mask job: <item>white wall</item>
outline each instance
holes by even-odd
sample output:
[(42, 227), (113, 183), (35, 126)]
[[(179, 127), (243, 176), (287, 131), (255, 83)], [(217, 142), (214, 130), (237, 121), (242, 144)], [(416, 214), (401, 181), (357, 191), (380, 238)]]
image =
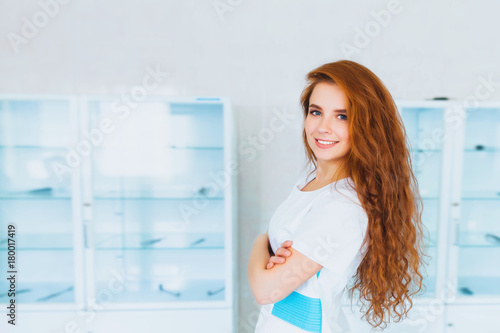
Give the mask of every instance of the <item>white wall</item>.
[[(0, 93), (126, 93), (141, 82), (148, 66), (157, 66), (169, 74), (152, 94), (230, 96), (236, 114), (238, 138), (242, 144), (249, 142), (251, 136), (258, 136), (278, 111), (294, 114), (295, 118), (251, 159), (248, 154), (240, 156), (243, 167), (239, 179), (239, 202), (240, 332), (251, 332), (257, 318), (258, 308), (248, 288), (247, 275), (247, 261), (254, 237), (265, 230), (273, 212), (288, 193), (301, 165), (303, 154), (300, 138), (301, 115), (298, 101), (306, 73), (317, 66), (346, 57), (340, 45), (361, 46), (359, 52), (349, 58), (367, 66), (385, 82), (395, 98), (420, 99), (443, 96), (461, 99), (473, 94), (481, 83), (480, 77), (500, 83), (499, 53), (500, 3), (492, 1), (473, 1), (453, 0), (430, 1), (400, 0), (398, 10), (364, 46), (356, 42), (357, 29), (364, 29), (376, 22), (372, 12), (389, 9), (389, 1), (243, 0), (186, 0), (182, 1), (126, 0), (68, 0), (49, 21), (15, 50), (11, 42), (12, 33), (22, 36), (23, 16), (33, 23), (33, 15), (41, 11), (40, 3), (53, 0), (0, 0)], [(214, 8), (214, 3), (234, 3), (233, 9), (219, 16)], [(500, 100), (500, 86), (496, 85), (492, 94), (483, 98)]]

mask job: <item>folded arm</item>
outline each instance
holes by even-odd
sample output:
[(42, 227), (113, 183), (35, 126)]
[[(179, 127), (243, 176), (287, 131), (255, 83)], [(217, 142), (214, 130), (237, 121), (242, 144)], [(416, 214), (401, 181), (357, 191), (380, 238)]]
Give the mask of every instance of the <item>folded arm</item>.
[(291, 254), (284, 264), (275, 266), (271, 269), (265, 269), (270, 257), (269, 250), (269, 242), (267, 233), (258, 236), (254, 243), (250, 256), (248, 267), (248, 274), (250, 287), (257, 302), (261, 305), (278, 302), (283, 299), (318, 272), (323, 266), (310, 259), (292, 247), (288, 248)]

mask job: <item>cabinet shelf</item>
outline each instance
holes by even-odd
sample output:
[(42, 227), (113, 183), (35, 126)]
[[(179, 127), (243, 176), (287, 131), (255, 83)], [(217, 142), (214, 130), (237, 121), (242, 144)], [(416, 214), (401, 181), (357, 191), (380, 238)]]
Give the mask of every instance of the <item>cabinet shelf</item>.
[[(484, 147), (480, 148), (466, 148), (462, 150), (467, 153), (487, 152), (496, 153), (500, 152), (500, 148), (492, 147)], [(426, 149), (413, 148), (409, 149), (410, 152), (421, 153), (431, 152), (440, 153), (444, 151), (441, 149)]]
[(426, 195), (421, 195), (421, 198), (424, 200), (439, 200), (440, 198), (438, 196)]
[(165, 194), (157, 195), (140, 195), (138, 194), (134, 195), (132, 194), (119, 196), (114, 193), (111, 193), (104, 195), (102, 193), (98, 196), (94, 197), (94, 199), (99, 200), (190, 200), (194, 199), (213, 200), (224, 200), (224, 197), (219, 196), (213, 197), (204, 196), (200, 195), (198, 196), (194, 196), (190, 193), (183, 196), (176, 195), (175, 193), (169, 196)]
[(46, 145), (48, 146), (36, 145), (0, 145), (0, 149), (25, 149), (44, 150), (64, 150), (64, 151), (68, 150), (68, 147), (60, 146), (52, 146)]
[(500, 153), (500, 148), (492, 147), (485, 147), (483, 148), (468, 148), (464, 149), (464, 152), (467, 153), (476, 153), (481, 152), (496, 153)]
[(137, 233), (131, 234), (124, 233), (122, 234), (98, 234), (99, 240), (96, 240), (95, 245), (96, 249), (101, 250), (149, 250), (158, 249), (162, 250), (171, 249), (195, 250), (200, 249), (224, 249), (224, 233), (175, 233), (163, 234), (157, 233), (153, 234), (149, 233)]
[(438, 153), (442, 152), (442, 149), (422, 149), (416, 148), (412, 148), (408, 150), (411, 152), (419, 153), (428, 152), (440, 152)]
[(171, 145), (167, 147), (169, 148), (176, 149), (183, 149), (202, 150), (223, 150), (224, 148), (225, 147), (213, 146), (183, 146)]
[(100, 151), (93, 155), (94, 159), (92, 166), (92, 192), (95, 197), (158, 198), (187, 199), (195, 197), (223, 198), (226, 184), (217, 182), (217, 176), (224, 168), (224, 151), (219, 149), (201, 149), (197, 150), (189, 149), (153, 150), (143, 156), (139, 148), (127, 149), (123, 147), (119, 150), (108, 149)]
[(27, 194), (10, 194), (6, 195), (5, 193), (0, 193), (0, 200), (68, 200), (68, 201), (72, 199), (70, 196), (60, 195), (53, 196), (40, 194), (35, 194), (31, 195)]
[[(74, 287), (72, 281), (46, 282), (23, 282), (22, 280), (18, 282), (16, 289), (16, 302), (23, 304), (30, 303), (36, 303), (40, 304), (45, 303), (74, 303)], [(7, 293), (2, 293), (0, 296), (0, 303), (7, 303), (10, 298)], [(8, 290), (7, 283), (0, 283), (1, 291)]]
[(500, 248), (500, 232), (460, 232), (459, 235), (457, 245), (461, 247), (496, 247)]
[[(155, 149), (160, 148), (178, 150), (218, 150), (216, 151), (224, 150), (224, 147), (220, 146), (207, 146), (195, 145), (197, 146), (192, 145), (188, 146), (180, 145), (166, 145), (162, 146), (154, 146)], [(106, 147), (100, 146), (93, 148), (98, 151), (103, 150), (113, 150), (113, 146), (108, 146)], [(149, 148), (154, 147), (152, 146), (146, 146), (148, 145), (140, 147)], [(117, 147), (117, 149), (123, 148), (121, 147)]]
[[(497, 192), (493, 191), (467, 191), (462, 194), (461, 200), (468, 201), (472, 201), (477, 200), (481, 201), (486, 200), (500, 200), (500, 191)], [(440, 197), (436, 195), (421, 195), (422, 200), (440, 200)]]
[(497, 297), (497, 299), (500, 295), (500, 277), (490, 276), (458, 276), (458, 296), (461, 297), (486, 296)]
[(478, 200), (482, 200), (480, 201), (487, 200), (500, 200), (500, 190), (499, 192), (495, 192), (491, 191), (492, 192), (465, 192), (461, 198), (463, 200), (469, 201)]
[[(476, 147), (474, 148), (466, 148), (462, 150), (466, 153), (476, 153), (481, 152), (496, 153), (500, 153), (500, 148), (494, 147), (484, 147), (478, 148), (480, 147)], [(440, 149), (426, 149), (412, 148), (408, 151), (417, 153), (434, 152), (440, 153), (444, 150)]]
[[(125, 233), (121, 234), (105, 233), (97, 233), (95, 236), (95, 246), (97, 250), (166, 250), (170, 249), (175, 250), (179, 250), (224, 249), (224, 233), (178, 233)], [(56, 250), (63, 251), (69, 251), (73, 250), (73, 234), (16, 234), (16, 249), (19, 251), (52, 251)], [(0, 251), (7, 251), (6, 247), (2, 245), (7, 243), (7, 238), (0, 238)]]
[[(130, 278), (125, 278), (124, 290), (114, 294), (110, 302), (115, 303), (159, 302), (161, 303), (170, 302), (178, 302), (201, 301), (207, 302), (214, 301), (225, 301), (225, 281), (222, 279), (201, 279), (197, 280), (191, 279), (180, 279), (147, 280), (134, 281)], [(96, 290), (108, 288), (108, 282), (96, 281)]]
[[(65, 251), (69, 251), (73, 250), (73, 234), (26, 234), (21, 232), (17, 232), (15, 238), (17, 251), (39, 251), (44, 250), (51, 251), (58, 250)], [(2, 244), (7, 244), (7, 238), (2, 237), (0, 240), (0, 252), (7, 251), (6, 246), (2, 246)]]

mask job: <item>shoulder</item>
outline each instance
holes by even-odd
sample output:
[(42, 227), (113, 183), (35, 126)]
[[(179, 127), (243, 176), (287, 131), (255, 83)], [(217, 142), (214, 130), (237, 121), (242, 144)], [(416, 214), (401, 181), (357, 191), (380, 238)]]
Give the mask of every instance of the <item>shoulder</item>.
[(349, 177), (348, 177), (331, 184), (328, 187), (317, 199), (315, 203), (319, 204), (332, 203), (330, 204), (335, 205), (346, 206), (343, 208), (350, 209), (355, 209), (356, 206), (362, 208), (353, 180)]
[(337, 182), (329, 186), (329, 188), (319, 195), (313, 203), (311, 207), (311, 211), (314, 211), (318, 214), (328, 214), (340, 218), (344, 217), (349, 220), (357, 220), (361, 225), (365, 225), (368, 221), (367, 215), (359, 199), (358, 194), (355, 188), (354, 183), (350, 177), (340, 182)]

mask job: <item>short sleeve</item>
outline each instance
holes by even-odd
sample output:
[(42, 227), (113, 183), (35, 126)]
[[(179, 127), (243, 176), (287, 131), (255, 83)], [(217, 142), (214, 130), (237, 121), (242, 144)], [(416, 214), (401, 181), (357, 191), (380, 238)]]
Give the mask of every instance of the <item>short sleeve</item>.
[(312, 260), (335, 273), (342, 276), (359, 254), (366, 231), (367, 223), (367, 217), (362, 207), (358, 204), (352, 201), (329, 195), (327, 195), (315, 201), (310, 210), (301, 220), (294, 234), (292, 247)]

